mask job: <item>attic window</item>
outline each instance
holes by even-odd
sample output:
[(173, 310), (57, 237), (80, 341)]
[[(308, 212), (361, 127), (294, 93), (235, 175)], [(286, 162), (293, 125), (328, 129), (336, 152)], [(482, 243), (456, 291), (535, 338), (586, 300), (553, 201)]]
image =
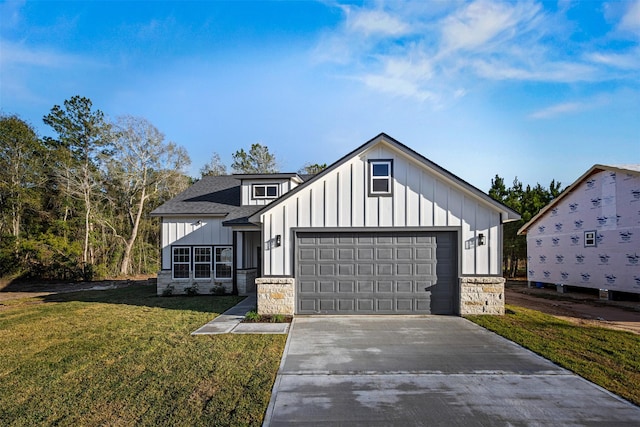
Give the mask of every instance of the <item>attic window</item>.
[(393, 160), (369, 160), (369, 194), (373, 196), (378, 195), (392, 195), (392, 188)]
[(278, 197), (279, 189), (278, 184), (255, 184), (252, 186), (253, 198), (256, 199), (274, 199)]
[(596, 247), (597, 245), (597, 231), (585, 231), (584, 234), (584, 246), (587, 247)]

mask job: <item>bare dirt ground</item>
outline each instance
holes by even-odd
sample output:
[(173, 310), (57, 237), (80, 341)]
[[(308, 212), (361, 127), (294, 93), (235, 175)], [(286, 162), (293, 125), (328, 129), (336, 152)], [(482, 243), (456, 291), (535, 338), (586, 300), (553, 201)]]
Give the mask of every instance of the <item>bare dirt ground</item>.
[(537, 310), (577, 324), (629, 331), (640, 335), (640, 301), (608, 301), (600, 300), (597, 295), (576, 292), (558, 293), (555, 289), (545, 288), (528, 288), (526, 282), (516, 282), (508, 281), (505, 290), (505, 302), (508, 304)]

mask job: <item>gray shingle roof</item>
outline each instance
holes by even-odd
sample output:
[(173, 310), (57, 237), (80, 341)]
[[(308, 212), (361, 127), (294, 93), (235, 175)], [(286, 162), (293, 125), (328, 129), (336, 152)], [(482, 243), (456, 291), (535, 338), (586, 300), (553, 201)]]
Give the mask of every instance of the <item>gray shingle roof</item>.
[(241, 180), (233, 176), (207, 176), (198, 181), (172, 199), (166, 202), (151, 212), (151, 216), (204, 215), (223, 215), (226, 221), (249, 217), (263, 206), (241, 206)]

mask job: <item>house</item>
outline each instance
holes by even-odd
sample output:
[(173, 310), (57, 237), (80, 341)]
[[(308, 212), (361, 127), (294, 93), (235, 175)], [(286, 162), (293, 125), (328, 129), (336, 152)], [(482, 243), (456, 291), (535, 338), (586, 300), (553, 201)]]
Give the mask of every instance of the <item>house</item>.
[(640, 293), (640, 165), (622, 166), (610, 166), (597, 164), (593, 166), (521, 228), (518, 234), (526, 234), (527, 244), (527, 269), (529, 282), (556, 284), (559, 291), (564, 291), (568, 286), (599, 289), (603, 298), (610, 298), (613, 292)]
[(500, 314), (504, 312), (504, 280), (501, 276), (502, 244), (502, 223), (521, 218), (518, 214), (481, 191), (385, 134), (380, 134), (337, 161), (316, 176), (304, 177), (296, 174), (238, 175), (205, 178), (154, 211), (152, 215), (162, 217), (162, 269), (158, 275), (158, 295), (169, 288), (178, 293), (197, 284), (201, 294), (223, 285), (228, 292), (248, 293), (257, 288), (259, 312), (265, 314), (458, 314), (483, 313)]

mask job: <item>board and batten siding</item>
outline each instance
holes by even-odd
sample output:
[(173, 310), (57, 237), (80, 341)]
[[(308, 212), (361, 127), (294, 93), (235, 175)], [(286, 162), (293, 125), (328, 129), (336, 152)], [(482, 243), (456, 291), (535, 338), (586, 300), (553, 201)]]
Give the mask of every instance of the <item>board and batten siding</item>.
[[(378, 144), (342, 164), (321, 178), (262, 214), (264, 258), (263, 267), (265, 276), (294, 276), (294, 260), (293, 249), (295, 236), (291, 229), (302, 228), (318, 228), (388, 229), (445, 228), (460, 230), (460, 273), (464, 275), (500, 275), (500, 214), (470, 192), (401, 152), (382, 144)], [(368, 196), (368, 160), (393, 158), (393, 191), (391, 196)], [(479, 233), (484, 234), (487, 243), (481, 247), (476, 244)], [(274, 244), (277, 235), (281, 236), (281, 246)]]
[(260, 199), (254, 199), (252, 196), (252, 187), (254, 184), (265, 185), (271, 185), (269, 184), (278, 185), (279, 192), (277, 196), (281, 196), (290, 191), (298, 185), (297, 183), (290, 179), (270, 179), (250, 180), (246, 179), (242, 181), (241, 198), (242, 198), (241, 203), (244, 206), (255, 205), (262, 206), (270, 203), (274, 200), (268, 198)]
[(200, 218), (188, 217), (164, 217), (162, 220), (162, 269), (171, 269), (171, 246), (184, 245), (188, 246), (197, 245), (232, 245), (232, 230), (228, 227), (223, 227), (222, 223), (225, 218), (208, 218), (204, 217)]

